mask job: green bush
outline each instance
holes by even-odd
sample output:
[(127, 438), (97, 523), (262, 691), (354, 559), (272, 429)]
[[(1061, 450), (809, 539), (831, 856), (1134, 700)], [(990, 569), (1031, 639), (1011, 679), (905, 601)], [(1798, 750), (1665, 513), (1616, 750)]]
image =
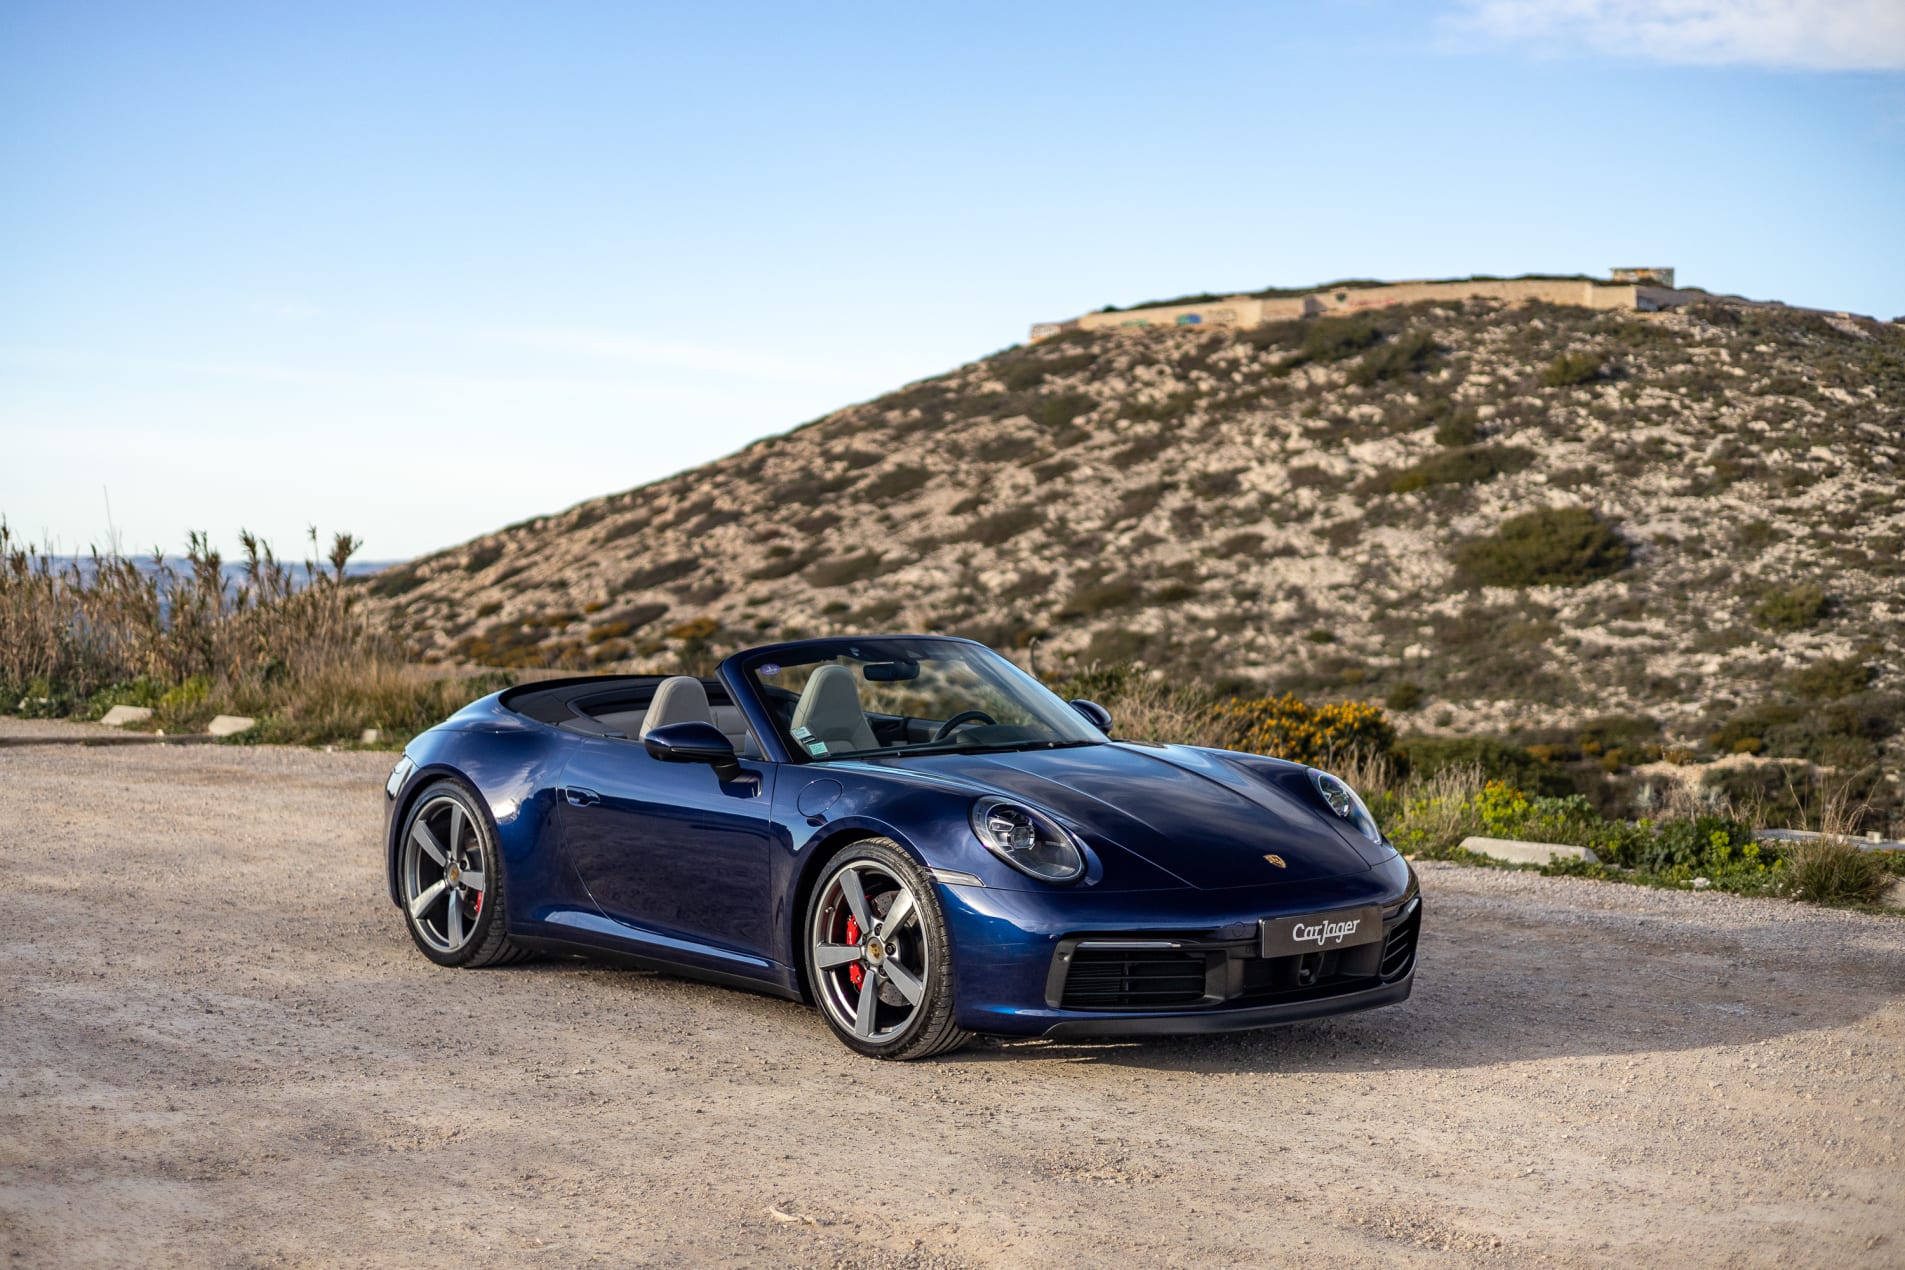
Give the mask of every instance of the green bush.
[(1534, 460), (1534, 452), (1520, 447), (1472, 446), (1444, 451), (1389, 476), (1386, 482), (1389, 493), (1401, 494), (1433, 486), (1479, 484), (1502, 474), (1525, 470)]
[(1384, 704), (1390, 711), (1405, 712), (1416, 708), (1424, 701), (1425, 694), (1419, 685), (1409, 681), (1401, 681), (1391, 686), (1386, 694)]
[(1631, 548), (1607, 522), (1586, 507), (1546, 508), (1509, 518), (1492, 534), (1459, 545), (1454, 554), (1459, 573), (1471, 584), (1511, 587), (1544, 585), (1577, 586), (1612, 575), (1631, 563)]
[(1875, 668), (1855, 657), (1817, 661), (1792, 673), (1789, 678), (1790, 690), (1803, 699), (1821, 701), (1838, 700), (1862, 691), (1870, 684), (1875, 676)]
[(1891, 883), (1890, 873), (1874, 853), (1868, 853), (1852, 842), (1838, 838), (1822, 838), (1796, 844), (1784, 852), (1785, 876), (1783, 891), (1795, 898), (1833, 905), (1876, 903)]
[(1381, 337), (1381, 333), (1368, 317), (1337, 318), (1317, 318), (1305, 331), (1298, 355), (1304, 360), (1318, 362), (1331, 362), (1345, 359), (1373, 346)]
[(1434, 438), (1438, 445), (1449, 448), (1456, 448), (1474, 445), (1478, 440), (1481, 432), (1479, 419), (1473, 408), (1464, 406), (1441, 418), (1436, 424)]
[(1547, 366), (1542, 373), (1541, 382), (1545, 387), (1558, 388), (1574, 386), (1592, 381), (1600, 377), (1605, 365), (1604, 355), (1598, 352), (1586, 351), (1562, 354)]
[(1400, 744), (1412, 771), (1426, 777), (1457, 768), (1476, 768), (1484, 778), (1543, 794), (1566, 795), (1573, 788), (1564, 775), (1544, 766), (1524, 748), (1486, 737), (1406, 737)]
[(1809, 584), (1772, 588), (1765, 592), (1753, 610), (1753, 620), (1763, 628), (1781, 632), (1793, 632), (1814, 627), (1826, 617), (1830, 608), (1830, 599), (1819, 587)]
[(1383, 381), (1422, 371), (1429, 365), (1438, 349), (1433, 336), (1428, 331), (1416, 330), (1396, 337), (1371, 350), (1348, 374), (1349, 383), (1359, 386), (1372, 386)]
[(1074, 420), (1094, 409), (1097, 403), (1093, 397), (1078, 393), (1067, 393), (1041, 399), (1027, 411), (1028, 416), (1047, 429), (1056, 430), (1072, 424)]

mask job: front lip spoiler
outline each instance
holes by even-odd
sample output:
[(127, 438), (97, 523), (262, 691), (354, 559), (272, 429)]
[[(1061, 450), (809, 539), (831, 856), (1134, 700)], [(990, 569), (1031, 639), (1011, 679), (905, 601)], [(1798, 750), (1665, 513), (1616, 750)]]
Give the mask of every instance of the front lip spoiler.
[(1248, 1030), (1396, 1004), (1408, 999), (1413, 987), (1414, 967), (1396, 983), (1352, 993), (1262, 1007), (1148, 1015), (1139, 1017), (1077, 1018), (1054, 1023), (1041, 1034), (1048, 1039), (1100, 1037), (1211, 1034)]

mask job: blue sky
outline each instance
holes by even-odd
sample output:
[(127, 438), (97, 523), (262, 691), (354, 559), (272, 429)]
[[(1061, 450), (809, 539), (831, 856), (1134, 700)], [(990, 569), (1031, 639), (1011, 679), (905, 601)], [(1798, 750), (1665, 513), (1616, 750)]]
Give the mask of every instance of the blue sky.
[(1669, 263), (1694, 285), (1891, 318), (1905, 307), (1905, 7), (1894, 0), (1458, 0), (1442, 3), (838, 6), (45, 4), (0, 6), (0, 509), (15, 530), (75, 549), (117, 531), (127, 548), (178, 547), (195, 527), (230, 547), (242, 525), (294, 549), (308, 525), (359, 533), (371, 558), (400, 558), (663, 475), (1022, 339), (1029, 322), (1178, 293), (1377, 277), (1600, 271), (1613, 264)]

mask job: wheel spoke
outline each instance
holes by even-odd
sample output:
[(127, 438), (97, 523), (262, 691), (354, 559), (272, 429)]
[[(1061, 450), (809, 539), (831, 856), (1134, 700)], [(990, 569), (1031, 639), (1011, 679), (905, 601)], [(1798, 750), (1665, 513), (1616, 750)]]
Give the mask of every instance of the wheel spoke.
[(855, 945), (833, 944), (821, 944), (816, 946), (814, 954), (815, 966), (820, 969), (832, 969), (858, 961), (861, 956), (861, 949)]
[(431, 907), (447, 888), (447, 881), (439, 880), (419, 893), (410, 905), (410, 914), (414, 919), (421, 920), (425, 912)]
[(850, 867), (842, 870), (838, 877), (838, 883), (855, 920), (862, 931), (871, 931), (874, 926), (864, 890), (857, 872)]
[(412, 838), (428, 857), (440, 867), (447, 867), (447, 854), (421, 817), (413, 823)]
[(448, 914), (446, 927), (449, 944), (454, 948), (463, 943), (464, 929), (460, 899), (453, 891), (449, 898), (447, 909)]
[(879, 935), (881, 939), (890, 939), (894, 933), (914, 913), (914, 901), (910, 891), (902, 888), (896, 895), (891, 906), (881, 921)]
[(897, 960), (889, 959), (884, 963), (882, 968), (890, 980), (909, 1004), (917, 1005), (923, 994), (923, 982)]
[(463, 811), (459, 803), (451, 800), (450, 807), (450, 816), (448, 834), (448, 849), (453, 855), (458, 851), (464, 823)]
[(864, 977), (855, 1019), (854, 1028), (857, 1035), (864, 1037), (872, 1037), (878, 1002), (878, 976), (870, 973)]
[(485, 874), (480, 871), (464, 871), (459, 878), (460, 884), (472, 891), (481, 893), (485, 890)]

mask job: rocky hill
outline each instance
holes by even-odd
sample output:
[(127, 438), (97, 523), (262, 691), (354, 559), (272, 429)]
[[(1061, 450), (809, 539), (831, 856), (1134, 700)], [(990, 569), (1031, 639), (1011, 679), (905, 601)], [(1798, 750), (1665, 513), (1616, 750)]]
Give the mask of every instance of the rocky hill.
[(1905, 327), (1778, 308), (1708, 304), (1658, 316), (1468, 301), (1245, 329), (1077, 333), (1000, 353), (825, 417), (692, 471), (525, 522), (379, 575), (368, 603), (426, 659), (518, 667), (672, 665), (763, 640), (849, 630), (954, 631), (1033, 657), (1042, 675), (1128, 661), (1211, 689), (1386, 700), (1405, 728), (1450, 733), (1576, 728), (1597, 716), (1647, 716), (1674, 738), (1749, 752), (1777, 737), (1826, 761), (1870, 756), (1897, 725), (1905, 615)]

